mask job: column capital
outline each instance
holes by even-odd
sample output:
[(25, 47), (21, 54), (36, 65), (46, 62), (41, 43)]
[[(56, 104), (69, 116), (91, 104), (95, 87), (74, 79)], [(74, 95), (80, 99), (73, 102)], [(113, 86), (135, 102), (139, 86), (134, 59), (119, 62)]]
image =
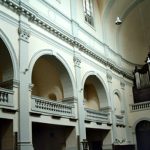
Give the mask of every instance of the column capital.
[(125, 87), (125, 82), (124, 81), (120, 81), (121, 90), (122, 88), (124, 91)]
[(110, 83), (112, 83), (112, 75), (109, 73), (105, 74), (107, 75), (107, 81)]
[(30, 35), (30, 31), (25, 29), (26, 28), (20, 27), (18, 29), (18, 33), (20, 37), (20, 39), (24, 40), (24, 41), (28, 42)]
[(75, 66), (80, 67), (81, 61), (81, 59), (79, 57), (75, 56), (74, 55), (73, 59)]

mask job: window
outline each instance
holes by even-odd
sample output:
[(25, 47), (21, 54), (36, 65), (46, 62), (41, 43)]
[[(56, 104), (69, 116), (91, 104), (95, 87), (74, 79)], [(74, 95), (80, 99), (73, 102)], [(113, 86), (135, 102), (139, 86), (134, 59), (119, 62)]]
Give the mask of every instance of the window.
[(85, 21), (89, 23), (90, 25), (94, 26), (93, 17), (93, 9), (92, 0), (83, 0), (84, 12)]

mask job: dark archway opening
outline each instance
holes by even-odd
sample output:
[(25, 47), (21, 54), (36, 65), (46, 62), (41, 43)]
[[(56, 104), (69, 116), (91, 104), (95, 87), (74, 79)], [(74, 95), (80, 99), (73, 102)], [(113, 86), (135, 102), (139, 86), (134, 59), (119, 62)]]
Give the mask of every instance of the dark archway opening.
[(150, 121), (148, 121), (144, 120), (144, 121), (139, 122), (136, 127), (136, 133), (137, 145), (137, 149), (140, 150), (150, 150)]
[(14, 74), (13, 71), (13, 67), (11, 57), (7, 48), (2, 39), (0, 37), (0, 87), (8, 89), (12, 89), (13, 87), (13, 78)]

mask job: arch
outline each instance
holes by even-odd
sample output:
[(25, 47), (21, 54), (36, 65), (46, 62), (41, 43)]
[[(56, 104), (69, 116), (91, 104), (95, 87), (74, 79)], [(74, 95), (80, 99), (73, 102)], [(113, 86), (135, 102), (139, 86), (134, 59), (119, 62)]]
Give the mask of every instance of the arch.
[(135, 132), (137, 124), (140, 123), (140, 122), (145, 120), (146, 121), (150, 121), (150, 118), (146, 117), (143, 117), (139, 119), (133, 124), (133, 129)]
[(15, 51), (10, 41), (2, 30), (0, 28), (0, 37), (3, 41), (8, 50), (9, 53), (12, 61), (13, 69), (13, 75), (14, 75), (13, 79), (17, 81), (19, 80), (19, 65), (17, 64), (19, 64), (16, 56)]
[(149, 150), (150, 148), (149, 137), (150, 139), (150, 121), (146, 120), (142, 120), (144, 121), (140, 121), (136, 126), (136, 131), (135, 129), (136, 135), (136, 137), (138, 150), (144, 150), (142, 149), (146, 150)]
[(34, 54), (30, 61), (29, 65), (28, 69), (29, 68), (30, 83), (32, 83), (32, 74), (33, 68), (36, 62), (40, 57), (45, 55), (57, 57), (55, 58), (58, 59), (62, 64), (66, 70), (70, 78), (73, 90), (73, 95), (75, 98), (75, 81), (71, 70), (65, 59), (60, 55), (58, 53), (54, 53), (54, 51), (50, 49), (42, 49), (44, 50), (39, 50), (38, 52)]
[(121, 101), (121, 92), (117, 89), (116, 88), (113, 92), (113, 94), (117, 94)]
[[(119, 115), (120, 115), (122, 109), (121, 105), (122, 101), (121, 98), (121, 94), (119, 90), (117, 89), (116, 88), (113, 92), (113, 108), (116, 114)], [(115, 98), (115, 95), (117, 95), (118, 99)], [(117, 102), (117, 106), (116, 104)], [(118, 105), (119, 105), (119, 106), (118, 107)]]
[[(106, 85), (104, 81), (99, 74), (93, 71), (88, 71), (90, 72), (87, 72), (84, 76), (82, 80), (82, 89), (84, 89), (84, 85), (86, 81), (86, 79), (90, 76), (95, 76), (99, 81), (99, 82), (103, 88), (104, 91), (102, 92), (104, 92), (103, 95), (104, 93), (103, 97), (106, 97), (104, 101), (101, 101), (101, 102), (105, 108), (106, 107), (109, 105), (108, 102), (109, 104), (108, 99), (109, 95), (108, 97), (108, 91)], [(97, 91), (98, 97), (100, 97), (100, 93), (98, 92)], [(105, 101), (106, 100), (108, 101)]]
[(135, 121), (132, 126), (132, 130), (134, 142), (137, 147), (136, 133), (136, 127), (139, 122), (146, 120), (146, 121), (150, 121), (150, 118), (146, 117), (141, 117), (141, 118)]

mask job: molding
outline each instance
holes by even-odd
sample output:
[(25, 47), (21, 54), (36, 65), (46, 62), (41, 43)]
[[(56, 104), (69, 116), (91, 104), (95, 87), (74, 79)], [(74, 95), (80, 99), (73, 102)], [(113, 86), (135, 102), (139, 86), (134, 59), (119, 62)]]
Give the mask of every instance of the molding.
[(102, 58), (102, 56), (98, 55), (94, 52), (92, 51), (83, 44), (77, 39), (73, 37), (73, 36), (61, 29), (57, 26), (48, 20), (39, 15), (37, 12), (30, 7), (25, 4), (26, 3), (14, 1), (8, 0), (0, 0), (0, 4), (3, 5), (9, 9), (10, 9), (15, 12), (19, 15), (22, 15), (28, 18), (30, 22), (34, 23), (35, 24), (45, 30), (62, 40), (70, 45), (74, 47), (76, 47), (81, 51), (85, 53), (102, 64), (106, 66), (110, 67), (110, 69), (118, 73), (124, 75), (122, 76), (130, 80), (133, 80), (133, 75), (124, 70), (123, 69), (112, 62), (108, 61), (106, 58)]
[(20, 82), (17, 80), (13, 79), (13, 87), (18, 88), (20, 86)]
[(12, 24), (10, 25), (15, 25), (13, 26), (18, 27), (18, 23), (19, 24), (17, 19), (16, 19), (9, 15), (4, 12), (3, 13), (0, 9), (0, 19), (1, 19), (6, 22)]

